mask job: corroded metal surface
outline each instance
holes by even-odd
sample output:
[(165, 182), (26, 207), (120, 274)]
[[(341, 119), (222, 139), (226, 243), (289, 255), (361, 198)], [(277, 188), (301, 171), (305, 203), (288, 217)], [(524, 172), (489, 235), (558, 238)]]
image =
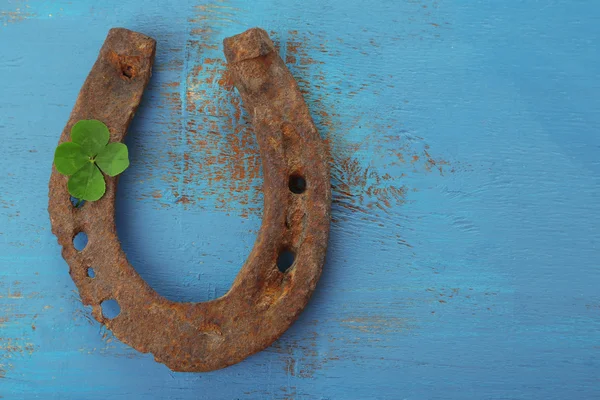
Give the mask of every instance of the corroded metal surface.
[[(119, 339), (140, 351), (153, 353), (156, 360), (177, 371), (210, 371), (236, 363), (268, 346), (292, 324), (306, 305), (320, 276), (325, 256), (329, 229), (330, 191), (329, 173), (323, 144), (296, 83), (263, 30), (253, 29), (224, 41), (225, 53), (234, 82), (252, 119), (261, 153), (264, 176), (264, 203), (263, 222), (254, 247), (228, 293), (213, 301), (201, 303), (177, 303), (161, 297), (140, 277), (128, 262), (117, 237), (114, 216), (116, 179), (107, 177), (107, 192), (98, 202), (87, 202), (80, 208), (72, 207), (65, 178), (54, 169), (50, 180), (49, 211), (52, 225), (84, 304), (93, 306), (93, 317), (113, 331)], [(154, 39), (123, 29), (113, 29), (109, 33), (98, 58), (80, 93), (73, 111), (60, 139), (60, 143), (70, 140), (70, 127), (80, 119), (100, 119), (109, 127), (112, 141), (122, 141), (150, 77), (155, 49)], [(116, 299), (122, 311), (113, 319), (104, 318), (100, 304), (107, 299)], [(286, 251), (295, 254), (294, 263), (284, 273), (277, 266), (278, 256)], [(79, 231), (88, 234), (88, 244), (81, 252), (74, 248), (73, 239)], [(95, 278), (87, 276), (88, 267), (95, 270)]]

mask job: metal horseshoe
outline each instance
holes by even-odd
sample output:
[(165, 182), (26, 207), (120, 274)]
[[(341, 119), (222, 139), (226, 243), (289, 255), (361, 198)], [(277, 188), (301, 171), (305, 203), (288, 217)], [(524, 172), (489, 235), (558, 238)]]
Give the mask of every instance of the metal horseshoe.
[[(211, 371), (232, 365), (269, 346), (294, 322), (308, 302), (322, 271), (328, 240), (331, 196), (328, 164), (324, 146), (297, 85), (265, 31), (255, 28), (224, 40), (224, 51), (234, 83), (252, 120), (262, 158), (264, 201), (262, 225), (253, 249), (228, 292), (214, 301), (195, 303), (174, 302), (161, 297), (141, 278), (127, 260), (116, 234), (114, 206), (117, 183), (115, 178), (106, 177), (106, 193), (99, 201), (86, 203), (80, 208), (73, 207), (67, 188), (67, 178), (53, 169), (49, 185), (49, 211), (53, 232), (57, 237), (72, 277), (79, 290), (83, 304), (92, 306), (92, 316), (112, 330), (117, 338), (142, 352), (151, 352), (157, 360), (175, 371)], [(72, 124), (83, 119), (99, 119), (109, 127), (112, 141), (122, 141), (151, 75), (156, 43), (152, 38), (121, 28), (110, 30), (97, 59), (81, 90), (59, 143), (69, 141)], [(100, 304), (109, 299), (117, 300), (121, 311), (114, 319), (104, 318)], [(296, 255), (292, 266), (283, 273), (276, 266), (279, 255), (287, 251)], [(82, 251), (75, 250), (73, 239), (80, 232), (87, 233), (88, 243)], [(95, 278), (87, 276), (88, 267), (95, 270)]]

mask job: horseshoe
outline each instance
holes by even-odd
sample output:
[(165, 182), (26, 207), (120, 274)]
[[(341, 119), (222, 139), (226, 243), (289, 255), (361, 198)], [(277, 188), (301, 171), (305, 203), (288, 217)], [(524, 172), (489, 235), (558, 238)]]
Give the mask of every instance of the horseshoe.
[[(296, 83), (264, 30), (256, 28), (224, 40), (224, 50), (230, 72), (252, 122), (260, 149), (264, 179), (264, 208), (261, 228), (252, 251), (229, 290), (224, 296), (208, 302), (190, 303), (173, 302), (161, 297), (143, 280), (129, 263), (117, 237), (115, 222), (115, 197), (118, 179), (106, 177), (106, 193), (98, 202), (87, 202), (80, 208), (73, 207), (67, 188), (67, 178), (53, 169), (49, 184), (49, 211), (52, 229), (62, 247), (62, 255), (70, 267), (70, 274), (79, 290), (83, 304), (92, 306), (92, 316), (111, 330), (117, 338), (141, 352), (151, 352), (157, 360), (175, 371), (211, 371), (232, 365), (269, 346), (293, 323), (307, 304), (320, 276), (325, 256), (329, 229), (331, 196), (328, 165), (323, 144)], [(122, 141), (151, 75), (156, 43), (152, 38), (121, 28), (110, 30), (97, 59), (81, 90), (59, 142), (69, 141), (72, 124), (83, 119), (99, 119), (109, 127), (112, 141)], [(109, 299), (117, 300), (121, 311), (113, 320), (102, 315), (101, 304)], [(293, 252), (295, 258), (290, 268), (282, 273), (277, 266), (277, 259), (283, 252)], [(81, 231), (89, 237), (86, 247), (80, 251), (74, 249), (73, 238)], [(88, 277), (88, 268), (94, 268), (95, 277)]]

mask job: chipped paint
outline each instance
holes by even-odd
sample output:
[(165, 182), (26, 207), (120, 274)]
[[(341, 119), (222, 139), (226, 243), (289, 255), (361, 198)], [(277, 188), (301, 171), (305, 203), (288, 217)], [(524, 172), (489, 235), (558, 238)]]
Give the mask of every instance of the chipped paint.
[(23, 342), (21, 338), (0, 337), (0, 378), (6, 378), (7, 373), (14, 368), (14, 364), (27, 356), (32, 356), (36, 346), (32, 343), (28, 342)]
[(23, 21), (36, 15), (32, 12), (31, 7), (26, 0), (10, 0), (4, 5), (8, 7), (5, 9), (0, 9), (0, 25), (6, 26), (9, 24)]
[[(0, 88), (0, 130), (3, 134), (0, 188), (0, 366), (0, 396), (9, 399), (40, 397), (73, 400), (126, 396), (135, 397), (298, 399), (431, 398), (458, 399), (471, 398), (597, 398), (600, 351), (598, 248), (599, 202), (597, 74), (598, 52), (590, 51), (598, 35), (599, 3), (559, 0), (540, 5), (534, 2), (374, 1), (317, 1), (253, 2), (237, 0), (59, 2), (6, 0), (0, 4)], [(336, 203), (327, 265), (309, 307), (276, 345), (236, 366), (205, 375), (171, 373), (144, 353), (132, 359), (126, 346), (108, 337), (78, 301), (55, 239), (47, 232), (47, 174), (59, 130), (110, 26), (124, 26), (147, 33), (159, 41), (155, 72), (129, 136), (133, 163), (121, 179), (119, 221), (128, 253), (160, 294), (182, 301), (215, 299), (226, 292), (250, 249), (260, 224), (261, 178), (251, 160), (254, 144), (244, 142), (244, 113), (238, 118), (219, 64), (209, 60), (222, 60), (221, 39), (256, 25), (276, 33), (282, 54), (299, 81), (320, 131), (330, 147)], [(238, 166), (232, 159), (239, 155), (226, 140), (231, 133), (246, 159)]]
[[(328, 49), (328, 37), (307, 32), (301, 34), (296, 30), (290, 30), (285, 37), (285, 44), (279, 46), (285, 50), (285, 57), (310, 105), (316, 121), (329, 146), (334, 204), (350, 211), (372, 216), (380, 212), (386, 213), (407, 201), (410, 192), (416, 190), (405, 183), (411, 174), (429, 173), (436, 167), (442, 175), (444, 171), (455, 172), (449, 161), (434, 159), (427, 143), (404, 128), (404, 122), (384, 116), (366, 115), (360, 112), (355, 115), (342, 115), (330, 93), (353, 97), (359, 94), (377, 94), (378, 89), (365, 82), (343, 82), (347, 85), (356, 85), (344, 92), (340, 88), (342, 82), (330, 80), (326, 73), (325, 62), (335, 63), (340, 51)], [(334, 224), (346, 218), (343, 213), (334, 213)], [(357, 127), (362, 133), (353, 136), (347, 134)], [(425, 162), (419, 162), (420, 158), (425, 158)]]
[(288, 376), (296, 378), (313, 378), (319, 369), (323, 368), (328, 362), (335, 361), (335, 357), (329, 352), (319, 351), (318, 344), (320, 338), (318, 332), (308, 332), (302, 341), (292, 340), (285, 340), (274, 343), (269, 351), (276, 352), (281, 359), (284, 371)]
[[(219, 46), (206, 46), (217, 41), (222, 25), (226, 25), (232, 10), (226, 7), (208, 5), (196, 8), (196, 15), (190, 19), (191, 29), (185, 50), (177, 53), (186, 57), (173, 65), (185, 75), (183, 86), (178, 82), (167, 82), (162, 85), (162, 108), (167, 109), (173, 121), (167, 124), (167, 158), (169, 167), (160, 179), (171, 187), (169, 197), (157, 196), (155, 190), (139, 199), (155, 198), (162, 206), (181, 205), (198, 205), (210, 200), (216, 210), (238, 213), (242, 217), (260, 215), (262, 206), (260, 159), (252, 128), (228, 77)], [(333, 106), (329, 92), (343, 93), (337, 88), (338, 82), (329, 83), (325, 71), (324, 62), (334, 62), (340, 51), (329, 50), (326, 36), (291, 29), (283, 34), (271, 31), (277, 46), (297, 79), (329, 148), (334, 203), (352, 212), (370, 213), (385, 212), (407, 201), (410, 192), (416, 190), (405, 183), (407, 175), (426, 173), (436, 170), (441, 174), (455, 172), (451, 163), (434, 157), (428, 145), (402, 128), (401, 121), (391, 121), (384, 126), (361, 114), (351, 117), (351, 126)], [(354, 90), (349, 90), (350, 97), (376, 90), (363, 82)], [(357, 142), (345, 133), (354, 126), (366, 131)], [(388, 154), (387, 162), (382, 164), (379, 159), (365, 159), (364, 154)], [(208, 26), (205, 22), (218, 15), (221, 23), (215, 26)], [(159, 162), (146, 156), (144, 161), (152, 169)], [(336, 223), (345, 217), (339, 214), (333, 218)], [(183, 117), (183, 123), (176, 122)]]
[(366, 316), (352, 317), (341, 319), (341, 325), (347, 328), (357, 330), (361, 332), (379, 335), (383, 335), (398, 332), (403, 332), (414, 328), (414, 322), (410, 321), (409, 319), (386, 315), (387, 316), (367, 315)]
[(14, 327), (20, 326), (23, 320), (30, 322), (35, 320), (35, 316), (31, 317), (29, 314), (22, 312), (25, 306), (24, 302), (35, 297), (36, 293), (31, 293), (26, 296), (23, 295), (21, 289), (22, 285), (22, 281), (15, 281), (8, 283), (0, 278), (0, 378), (6, 378), (10, 371), (14, 369), (15, 363), (25, 359), (32, 354), (36, 347), (31, 338), (28, 332), (19, 331), (19, 336), (8, 336), (10, 332), (14, 332)]

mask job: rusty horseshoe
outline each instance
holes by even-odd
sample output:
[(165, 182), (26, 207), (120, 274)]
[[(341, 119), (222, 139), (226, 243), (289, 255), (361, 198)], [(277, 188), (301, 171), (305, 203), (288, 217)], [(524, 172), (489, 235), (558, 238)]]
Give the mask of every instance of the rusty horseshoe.
[[(117, 237), (115, 219), (116, 178), (106, 177), (106, 193), (99, 201), (85, 203), (81, 208), (73, 207), (67, 188), (67, 178), (53, 168), (49, 184), (49, 211), (52, 227), (84, 305), (91, 305), (93, 317), (113, 331), (117, 338), (142, 352), (151, 352), (157, 361), (176, 371), (211, 371), (232, 365), (269, 346), (293, 323), (307, 304), (320, 276), (325, 258), (329, 230), (331, 197), (328, 165), (324, 145), (310, 115), (298, 86), (264, 30), (255, 28), (224, 40), (224, 51), (234, 83), (251, 118), (262, 158), (264, 202), (262, 225), (253, 248), (230, 289), (224, 296), (208, 302), (194, 303), (173, 302), (161, 297), (143, 280), (129, 263)], [(122, 141), (150, 79), (156, 44), (152, 38), (121, 28), (110, 30), (97, 59), (81, 90), (59, 142), (69, 141), (72, 124), (83, 119), (99, 119), (109, 127), (112, 141)], [(121, 311), (113, 320), (104, 317), (100, 305), (109, 298), (117, 301)], [(296, 258), (290, 268), (282, 273), (277, 266), (277, 258), (284, 252), (292, 252)], [(82, 251), (75, 250), (73, 239), (80, 232), (87, 233), (88, 243)], [(95, 277), (88, 276), (88, 268), (94, 268)]]

